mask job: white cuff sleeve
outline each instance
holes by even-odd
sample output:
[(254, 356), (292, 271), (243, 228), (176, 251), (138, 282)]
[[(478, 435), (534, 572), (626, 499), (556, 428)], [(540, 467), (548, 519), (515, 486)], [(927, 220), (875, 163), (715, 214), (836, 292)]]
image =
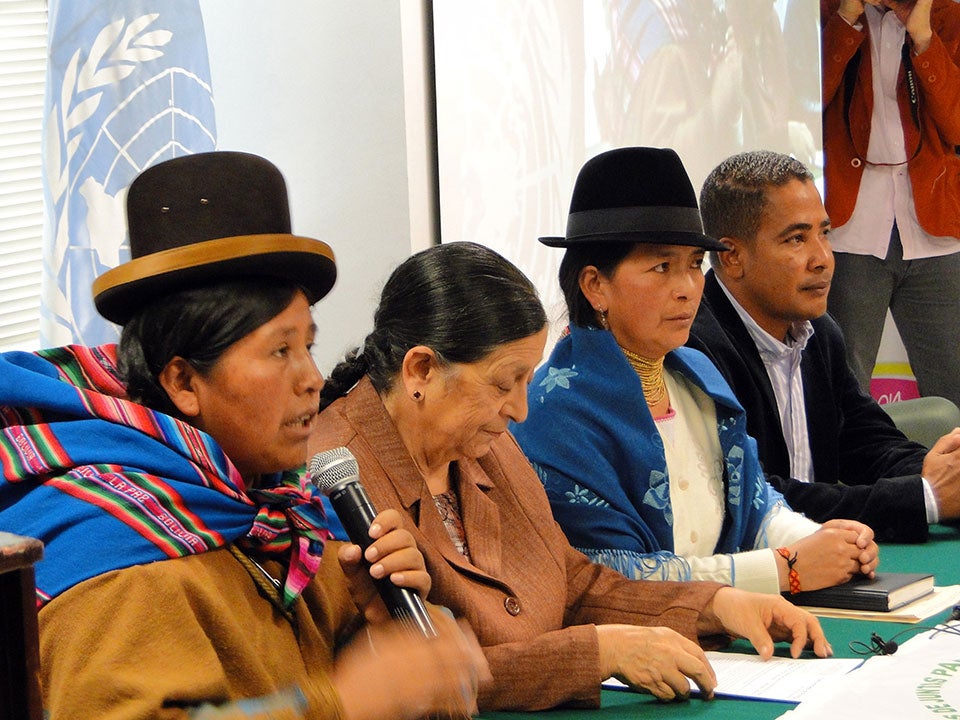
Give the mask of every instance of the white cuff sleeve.
[(926, 516), (928, 525), (939, 523), (939, 504), (935, 493), (929, 481), (925, 478), (921, 478), (924, 495), (924, 500), (926, 512)]
[(745, 590), (769, 594), (780, 594), (779, 577), (775, 551), (770, 549), (763, 549), (737, 553), (733, 557), (733, 586)]
[(793, 543), (818, 531), (822, 525), (811, 520), (798, 512), (789, 509), (781, 503), (776, 506), (768, 515), (766, 522), (766, 544), (759, 540), (757, 545), (775, 548)]

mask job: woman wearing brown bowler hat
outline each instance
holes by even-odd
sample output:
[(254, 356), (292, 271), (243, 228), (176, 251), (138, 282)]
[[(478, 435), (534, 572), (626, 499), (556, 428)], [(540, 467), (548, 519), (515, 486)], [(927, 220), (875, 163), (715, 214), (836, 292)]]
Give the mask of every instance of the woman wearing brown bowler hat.
[(697, 639), (720, 633), (746, 637), (768, 658), (775, 640), (790, 640), (795, 655), (808, 643), (822, 656), (830, 651), (816, 618), (784, 600), (708, 583), (661, 583), (630, 580), (574, 551), (553, 518), (541, 483), (506, 428), (511, 421), (521, 422), (527, 414), (526, 388), (545, 346), (546, 317), (533, 285), (518, 269), (488, 247), (457, 241), (422, 251), (404, 261), (385, 283), (371, 330), (361, 347), (333, 370), (322, 392), (322, 414), (310, 443), (310, 453), (346, 447), (356, 458), (363, 485), (376, 507), (400, 510), (422, 553), (433, 582), (429, 598), (470, 623), (489, 661), (493, 681), (480, 689), (480, 711), (503, 709), (537, 710), (567, 704), (592, 708), (599, 704), (601, 682), (611, 675), (664, 699), (687, 697), (691, 677), (709, 697), (717, 681)]
[(871, 528), (855, 521), (835, 520), (820, 526), (787, 508), (782, 496), (767, 483), (758, 460), (755, 441), (747, 435), (744, 411), (715, 367), (701, 353), (684, 347), (703, 292), (704, 278), (701, 267), (706, 250), (725, 251), (724, 244), (704, 235), (694, 192), (678, 155), (671, 150), (636, 147), (610, 150), (588, 161), (577, 175), (565, 237), (540, 238), (547, 245), (567, 248), (559, 272), (569, 314), (569, 330), (534, 376), (529, 393), (530, 415), (514, 432), (545, 486), (553, 512), (572, 544), (594, 560), (613, 567), (629, 577), (666, 580), (710, 579), (761, 592), (812, 590), (838, 584), (860, 573), (872, 575), (879, 559)]
[(0, 529), (43, 540), (46, 556), (36, 567), (44, 706), (52, 718), (412, 718), (436, 712), (466, 715), (474, 707), (477, 681), (486, 678), (486, 665), (472, 638), (439, 616), (440, 637), (429, 641), (395, 629), (374, 590), (371, 575), (426, 594), (431, 584), (422, 559), (396, 511), (381, 512), (371, 530), (370, 573), (361, 570), (358, 546), (330, 544), (318, 496), (301, 471), (323, 384), (309, 352), (317, 334), (309, 308), (329, 291), (336, 277), (333, 253), (325, 243), (291, 234), (285, 185), (278, 169), (260, 157), (219, 151), (169, 160), (144, 171), (129, 188), (127, 203), (132, 260), (104, 274), (94, 282), (95, 303), (102, 316), (124, 326), (119, 347), (69, 347), (0, 356)]

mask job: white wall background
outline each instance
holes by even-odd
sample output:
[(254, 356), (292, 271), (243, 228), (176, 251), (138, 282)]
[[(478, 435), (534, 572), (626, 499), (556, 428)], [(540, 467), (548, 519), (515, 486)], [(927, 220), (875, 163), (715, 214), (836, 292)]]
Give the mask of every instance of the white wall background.
[(563, 252), (537, 243), (538, 236), (563, 234), (575, 176), (586, 160), (609, 148), (636, 145), (674, 148), (682, 159), (697, 193), (710, 169), (735, 152), (763, 148), (794, 154), (819, 175), (821, 165), (819, 95), (819, 8), (817, 0), (715, 0), (580, 0), (524, 2), (504, 0), (464, 3), (434, 1), (441, 234), (443, 241), (472, 240), (492, 247), (519, 266), (538, 287), (556, 334), (566, 323), (566, 312), (556, 275)]
[(257, 153), (274, 162), (285, 175), (290, 196), (293, 232), (329, 242), (336, 255), (339, 275), (335, 289), (314, 308), (321, 333), (314, 352), (321, 371), (327, 373), (346, 350), (359, 344), (372, 325), (372, 314), (382, 284), (391, 269), (411, 252), (410, 234), (400, 4), (381, 0), (303, 1), (206, 0), (202, 3), (216, 109), (219, 148)]
[[(430, 245), (428, 148), (424, 140), (420, 8), (432, 0), (282, 0), (270, 4), (248, 0), (202, 0), (216, 106), (219, 148), (256, 152), (275, 162), (288, 179), (294, 232), (326, 240), (336, 251), (340, 276), (334, 291), (316, 306), (315, 316), (324, 333), (315, 350), (318, 365), (325, 373), (370, 330), (377, 295), (390, 270), (412, 251)], [(488, 197), (505, 198), (497, 215), (463, 222), (444, 217), (444, 240), (475, 239), (504, 252), (536, 280), (553, 315), (557, 310), (554, 266), (544, 269), (518, 255), (518, 246), (546, 256), (534, 237), (562, 231), (572, 180), (585, 157), (605, 148), (584, 134), (576, 151), (564, 148), (544, 202), (529, 202), (529, 186), (511, 187), (501, 166), (489, 197), (464, 181), (501, 157), (521, 157), (542, 142), (543, 126), (519, 132), (516, 121), (499, 128), (488, 116), (503, 104), (504, 87), (516, 87), (524, 77), (551, 84), (551, 63), (564, 56), (553, 47), (565, 32), (574, 34), (573, 49), (583, 55), (584, 8), (597, 9), (594, 2), (458, 5), (449, 0), (437, 5), (439, 60), (441, 105), (457, 98), (450, 89), (468, 88), (474, 103), (482, 93), (443, 56), (445, 47), (468, 47), (486, 27), (476, 18), (493, 17), (492, 61), (508, 66), (493, 74), (499, 94), (485, 105), (458, 108), (441, 118), (441, 131), (481, 128), (490, 142), (478, 145), (474, 136), (465, 148), (481, 155), (480, 166), (470, 164), (464, 148), (441, 143), (441, 162), (458, 169), (441, 177), (443, 204), (472, 201), (491, 209)], [(583, 102), (564, 104), (552, 96), (538, 97), (527, 88), (518, 97), (531, 107), (531, 118), (557, 114), (560, 124), (583, 124)], [(893, 327), (888, 328), (879, 361), (893, 362), (905, 356)], [(532, 32), (528, 14), (544, 25), (557, 19), (559, 28), (541, 35)], [(470, 20), (461, 28), (446, 22), (456, 12)], [(674, 144), (636, 136), (620, 143)], [(526, 205), (537, 208), (532, 221), (518, 209)], [(786, 0), (774, 0), (781, 21)], [(796, 53), (796, 42), (786, 42), (786, 51)], [(808, 64), (810, 73), (817, 73), (815, 56)], [(572, 68), (561, 62), (560, 78)], [(817, 0), (792, 0), (813, 7)], [(520, 134), (520, 146), (510, 147)], [(818, 136), (817, 122), (810, 129)]]

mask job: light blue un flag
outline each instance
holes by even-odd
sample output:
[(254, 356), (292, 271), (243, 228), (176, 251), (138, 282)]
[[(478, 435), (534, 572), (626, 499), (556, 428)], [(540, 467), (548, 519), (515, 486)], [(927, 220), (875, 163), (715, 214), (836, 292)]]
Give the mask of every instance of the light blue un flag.
[(49, 50), (44, 127), (44, 184), (45, 198), (44, 263), (41, 318), (41, 343), (46, 346), (80, 343), (88, 345), (117, 341), (118, 329), (98, 315), (92, 301), (91, 285), (96, 276), (130, 258), (125, 223), (125, 193), (131, 181), (144, 169), (165, 159), (216, 148), (215, 118), (204, 29), (198, 0), (51, 0), (49, 14)]

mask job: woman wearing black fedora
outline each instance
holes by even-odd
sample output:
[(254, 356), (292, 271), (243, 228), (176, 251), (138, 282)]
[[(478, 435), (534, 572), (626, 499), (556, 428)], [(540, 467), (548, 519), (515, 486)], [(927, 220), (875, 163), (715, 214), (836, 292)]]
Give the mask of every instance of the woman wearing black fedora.
[(477, 681), (486, 678), (486, 664), (473, 639), (443, 617), (436, 618), (441, 637), (427, 641), (395, 629), (374, 590), (371, 575), (426, 594), (431, 584), (421, 556), (395, 510), (381, 513), (371, 530), (370, 573), (362, 572), (358, 546), (330, 543), (317, 492), (302, 474), (307, 439), (316, 421), (322, 379), (309, 352), (317, 333), (309, 307), (328, 292), (337, 276), (332, 250), (322, 241), (292, 235), (285, 186), (278, 169), (261, 158), (243, 153), (213, 152), (169, 160), (144, 171), (130, 186), (127, 203), (132, 260), (103, 274), (94, 284), (95, 303), (102, 316), (124, 326), (119, 346), (69, 347), (0, 356), (0, 529), (43, 540), (46, 555), (36, 568), (41, 650), (41, 679), (45, 709), (53, 718), (415, 718), (432, 712), (469, 713), (475, 705)]
[(841, 583), (860, 573), (872, 575), (879, 560), (871, 528), (854, 521), (836, 520), (821, 526), (790, 510), (779, 493), (767, 483), (758, 460), (755, 441), (747, 435), (743, 409), (715, 367), (699, 352), (684, 348), (705, 284), (701, 266), (706, 250), (725, 251), (725, 245), (703, 234), (695, 193), (678, 156), (673, 150), (633, 147), (608, 151), (588, 161), (577, 175), (565, 237), (540, 238), (544, 244), (566, 248), (559, 275), (569, 314), (569, 327), (529, 385), (529, 418), (512, 430), (543, 481), (556, 518), (575, 548), (630, 577), (666, 580), (710, 579), (761, 592), (811, 590)]

